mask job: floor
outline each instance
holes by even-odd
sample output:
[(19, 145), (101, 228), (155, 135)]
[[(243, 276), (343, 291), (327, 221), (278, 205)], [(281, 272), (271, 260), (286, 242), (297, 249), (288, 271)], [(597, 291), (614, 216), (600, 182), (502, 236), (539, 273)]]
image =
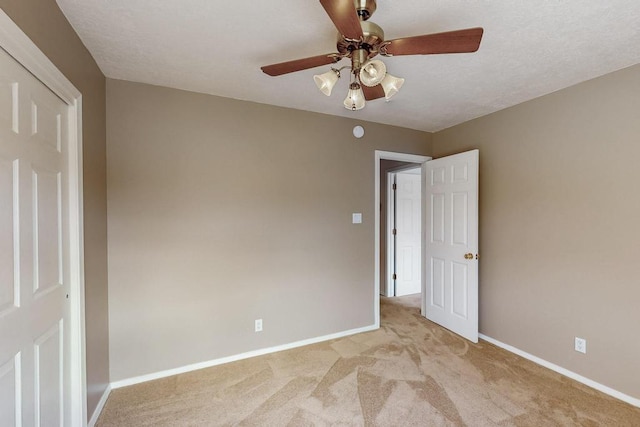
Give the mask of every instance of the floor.
[(640, 409), (617, 400), (483, 341), (473, 344), (423, 318), (419, 312), (419, 295), (395, 298), (381, 298), (381, 326), (379, 330), (165, 378), (112, 391), (98, 422), (98, 427), (115, 426), (617, 426), (640, 426)]

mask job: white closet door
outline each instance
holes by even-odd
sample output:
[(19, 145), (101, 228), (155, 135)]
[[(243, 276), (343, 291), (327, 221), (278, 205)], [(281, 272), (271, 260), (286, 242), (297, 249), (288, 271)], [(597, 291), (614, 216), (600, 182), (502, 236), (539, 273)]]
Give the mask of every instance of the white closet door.
[(60, 426), (68, 424), (70, 386), (69, 345), (69, 251), (68, 172), (67, 155), (69, 136), (68, 106), (0, 48), (0, 426)]

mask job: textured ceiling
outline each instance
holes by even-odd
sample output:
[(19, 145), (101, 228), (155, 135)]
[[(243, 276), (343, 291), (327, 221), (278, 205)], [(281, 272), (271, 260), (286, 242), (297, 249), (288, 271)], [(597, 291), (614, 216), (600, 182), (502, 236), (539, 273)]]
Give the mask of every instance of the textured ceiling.
[(400, 92), (389, 103), (381, 99), (369, 102), (362, 111), (350, 112), (341, 105), (349, 83), (343, 77), (329, 98), (317, 91), (312, 76), (329, 70), (327, 66), (271, 78), (261, 72), (260, 66), (305, 57), (335, 52), (336, 31), (318, 0), (221, 1), (206, 0), (56, 0), (107, 77), (166, 86), (238, 99), (348, 117), (428, 131), (436, 131), (640, 62), (640, 0), (490, 1), (454, 0), (378, 0), (378, 8), (371, 20), (383, 28), (387, 39), (482, 26), (485, 30), (479, 51), (471, 54), (383, 57), (389, 73), (407, 79)]

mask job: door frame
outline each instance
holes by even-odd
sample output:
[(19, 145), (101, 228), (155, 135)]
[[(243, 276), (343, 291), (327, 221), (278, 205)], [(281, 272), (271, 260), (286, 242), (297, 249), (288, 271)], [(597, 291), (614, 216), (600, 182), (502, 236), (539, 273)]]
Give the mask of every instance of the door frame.
[(375, 150), (374, 185), (374, 227), (375, 231), (374, 248), (374, 324), (377, 329), (380, 325), (380, 206), (380, 191), (381, 187), (380, 178), (380, 160), (389, 160), (409, 162), (422, 164), (433, 159), (429, 156), (378, 150)]
[(70, 426), (84, 426), (87, 422), (86, 357), (85, 326), (84, 275), (83, 175), (82, 150), (82, 95), (66, 77), (47, 57), (6, 13), (0, 7), (0, 48), (3, 49), (69, 106), (69, 172), (70, 270), (70, 290), (69, 294), (70, 314), (70, 352), (71, 376), (70, 381), (71, 403), (71, 415)]
[(395, 241), (393, 237), (392, 230), (395, 220), (395, 197), (392, 180), (395, 180), (395, 172), (386, 172), (387, 194), (386, 215), (387, 225), (385, 230), (386, 238), (386, 290), (385, 295), (388, 297), (395, 296), (395, 284), (393, 280), (393, 272), (395, 264)]

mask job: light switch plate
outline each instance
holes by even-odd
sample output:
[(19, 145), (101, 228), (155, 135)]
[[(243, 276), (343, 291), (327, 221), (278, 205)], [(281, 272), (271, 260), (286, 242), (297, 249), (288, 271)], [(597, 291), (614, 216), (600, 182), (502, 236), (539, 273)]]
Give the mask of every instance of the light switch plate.
[(353, 213), (352, 216), (352, 223), (354, 224), (358, 224), (362, 223), (362, 214), (360, 213)]

